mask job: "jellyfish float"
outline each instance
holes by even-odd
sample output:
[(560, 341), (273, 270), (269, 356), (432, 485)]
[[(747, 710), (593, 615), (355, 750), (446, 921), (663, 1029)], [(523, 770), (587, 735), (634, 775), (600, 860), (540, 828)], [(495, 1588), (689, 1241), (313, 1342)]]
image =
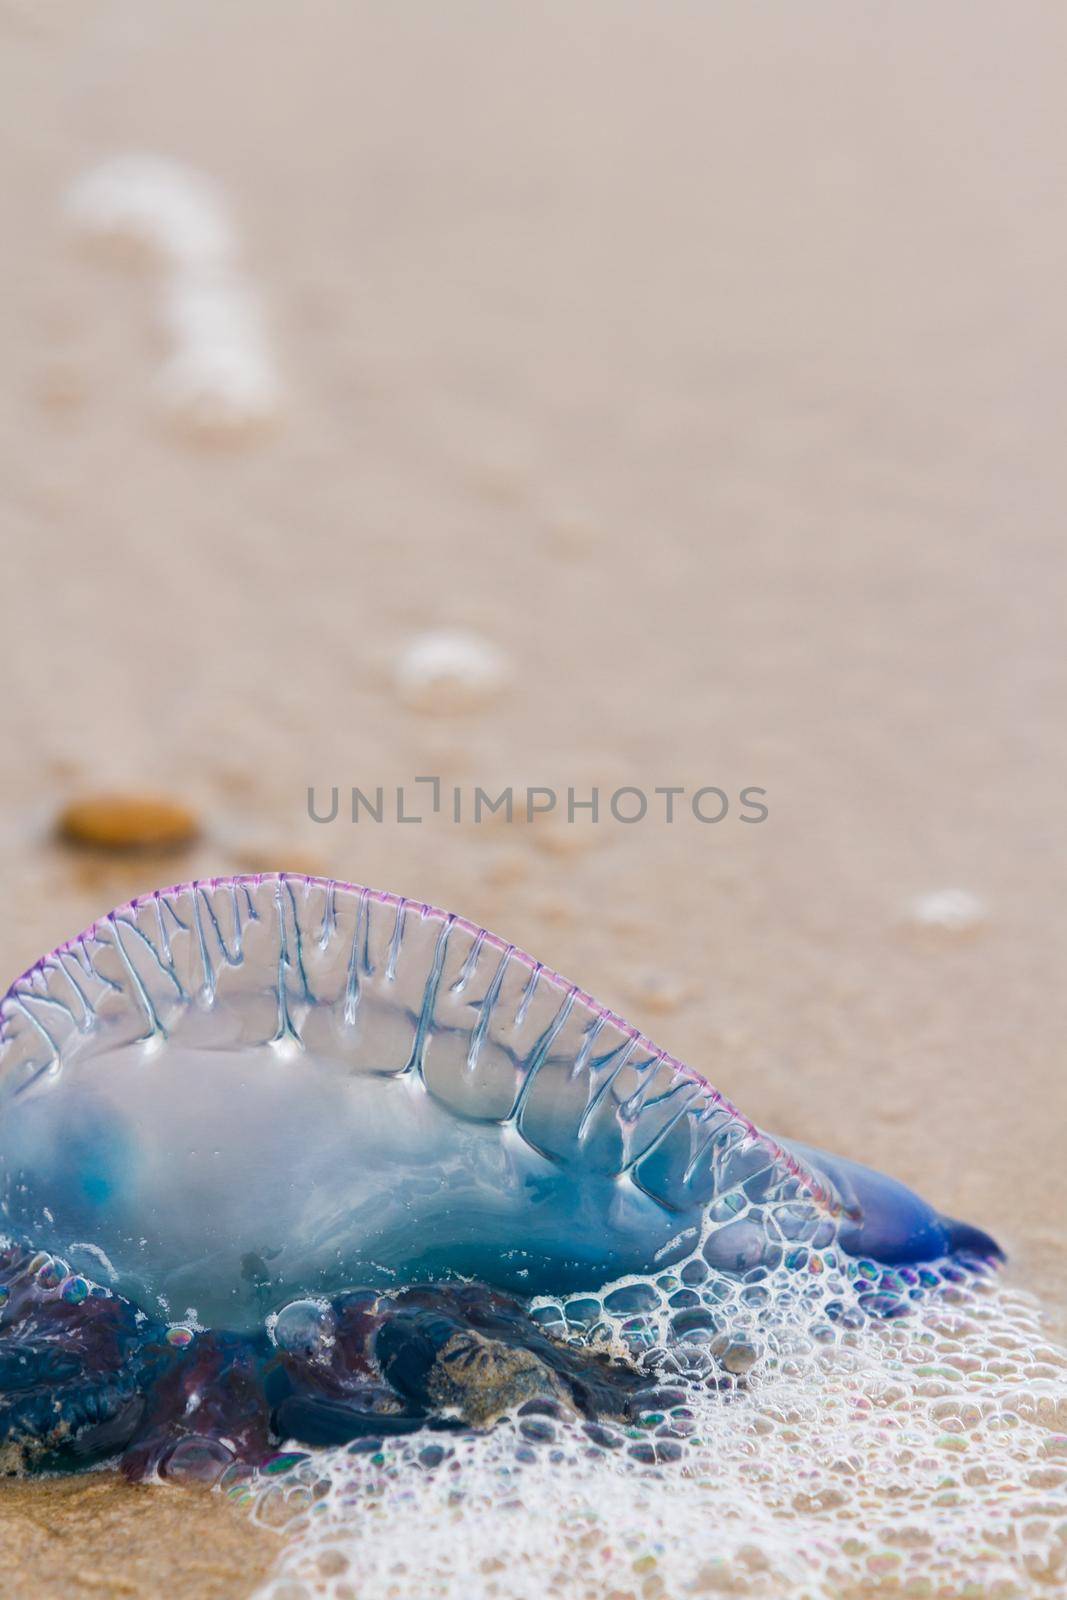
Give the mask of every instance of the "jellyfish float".
[[(233, 1459), (261, 1460), (287, 1438), (316, 1444), (403, 1431), (485, 1425), (512, 1405), (549, 1394), (589, 1419), (627, 1413), (640, 1378), (617, 1351), (581, 1350), (553, 1337), (552, 1297), (639, 1310), (645, 1280), (690, 1262), (691, 1273), (745, 1282), (820, 1259), (846, 1275), (859, 1263), (858, 1298), (873, 1313), (896, 1315), (945, 1262), (979, 1270), (1000, 1253), (987, 1234), (944, 1217), (900, 1184), (853, 1162), (761, 1133), (703, 1077), (516, 947), (459, 917), (382, 892), (286, 874), (212, 880), (157, 891), (114, 911), (14, 982), (0, 1009), (0, 1432), (8, 1469), (73, 1467), (116, 1456), (130, 1473), (213, 1478)], [(730, 1334), (710, 1318), (682, 1332), (722, 1355)]]

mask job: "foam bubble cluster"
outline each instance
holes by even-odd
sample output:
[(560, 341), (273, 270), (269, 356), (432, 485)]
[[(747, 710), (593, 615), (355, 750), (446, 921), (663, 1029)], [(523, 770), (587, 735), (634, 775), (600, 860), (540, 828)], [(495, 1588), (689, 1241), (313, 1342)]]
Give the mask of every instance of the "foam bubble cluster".
[(240, 264), (237, 234), (225, 195), (210, 178), (175, 161), (146, 153), (133, 152), (111, 157), (83, 174), (68, 191), (65, 207), (68, 223), (87, 243), (152, 260), (161, 276), (162, 318), (170, 351), (157, 380), (157, 394), (165, 411), (175, 425), (199, 437), (232, 440), (275, 420), (281, 404), (281, 386), (266, 333), (260, 300)]
[(415, 709), (441, 714), (474, 710), (492, 702), (506, 686), (511, 676), (510, 662), (491, 641), (469, 632), (443, 630), (421, 635), (408, 643), (396, 663), (395, 680), (400, 699)]
[(968, 933), (979, 927), (987, 918), (987, 908), (981, 898), (966, 890), (955, 888), (948, 888), (929, 892), (918, 897), (911, 906), (911, 917), (916, 926), (956, 933)]
[(1067, 1574), (1067, 1354), (1043, 1341), (1035, 1304), (976, 1265), (924, 1269), (923, 1282), (827, 1251), (817, 1271), (782, 1267), (745, 1283), (730, 1282), (699, 1259), (656, 1279), (629, 1279), (603, 1294), (539, 1302), (535, 1320), (573, 1346), (609, 1348), (636, 1359), (648, 1382), (628, 1422), (590, 1421), (552, 1400), (526, 1401), (489, 1431), (362, 1438), (343, 1450), (283, 1453), (259, 1472), (231, 1477), (229, 1493), (293, 1535), (263, 1600), (318, 1596), (375, 1600), (410, 1595), (518, 1600), (554, 1594), (602, 1600), (729, 1594), (762, 1597), (997, 1597), (1051, 1594)]

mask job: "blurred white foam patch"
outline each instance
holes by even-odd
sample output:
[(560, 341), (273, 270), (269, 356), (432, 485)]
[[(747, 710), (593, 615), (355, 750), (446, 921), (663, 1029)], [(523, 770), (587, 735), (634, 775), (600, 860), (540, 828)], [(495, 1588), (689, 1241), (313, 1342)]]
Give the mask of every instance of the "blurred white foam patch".
[(149, 259), (162, 273), (162, 319), (170, 353), (155, 387), (159, 400), (174, 424), (196, 436), (230, 441), (256, 431), (277, 419), (283, 397), (260, 302), (240, 266), (237, 234), (224, 192), (210, 178), (177, 162), (149, 154), (125, 154), (108, 159), (79, 178), (68, 192), (64, 209), (69, 224), (80, 238), (113, 254)]
[(230, 435), (273, 422), (283, 401), (280, 383), (266, 339), (262, 309), (257, 296), (235, 273), (183, 274), (172, 278), (165, 287), (164, 313), (173, 352), (158, 376), (157, 393), (174, 420), (199, 434)]
[(400, 699), (417, 710), (446, 714), (477, 709), (491, 702), (504, 690), (511, 678), (511, 664), (501, 650), (491, 642), (473, 633), (458, 630), (427, 633), (410, 641), (396, 663), (395, 680)]
[[(259, 1599), (401, 1600), (411, 1594), (439, 1600), (667, 1600), (721, 1594), (775, 1600), (1013, 1600), (1062, 1593), (1067, 1573), (1067, 1354), (1044, 1342), (1032, 1300), (982, 1280), (947, 1287), (908, 1316), (848, 1330), (826, 1326), (818, 1308), (779, 1321), (772, 1293), (760, 1315), (771, 1352), (746, 1385), (723, 1392), (692, 1386), (677, 1403), (671, 1393), (640, 1430), (618, 1425), (606, 1445), (575, 1419), (513, 1416), (488, 1434), (420, 1434), (298, 1456), (276, 1479), (262, 1478), (253, 1498), (258, 1516), (292, 1535)], [(632, 1453), (635, 1433), (644, 1441), (644, 1462)]]
[(183, 165), (151, 154), (130, 153), (109, 158), (81, 176), (69, 189), (64, 208), (69, 224), (91, 244), (152, 258), (169, 269), (211, 270), (229, 265), (236, 252), (236, 241), (224, 193), (211, 179)]
[(930, 892), (918, 897), (911, 905), (911, 918), (918, 926), (942, 929), (952, 932), (966, 932), (976, 928), (986, 921), (988, 915), (986, 905), (977, 895), (958, 888), (949, 888)]

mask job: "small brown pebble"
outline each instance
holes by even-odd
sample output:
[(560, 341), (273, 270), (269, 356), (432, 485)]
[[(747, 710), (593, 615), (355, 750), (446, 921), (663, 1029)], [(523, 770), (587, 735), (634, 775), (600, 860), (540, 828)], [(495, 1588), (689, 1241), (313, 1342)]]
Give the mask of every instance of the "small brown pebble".
[(105, 850), (168, 849), (186, 845), (195, 838), (199, 830), (198, 819), (189, 807), (164, 795), (103, 793), (74, 799), (61, 812), (56, 826), (60, 836), (71, 843)]

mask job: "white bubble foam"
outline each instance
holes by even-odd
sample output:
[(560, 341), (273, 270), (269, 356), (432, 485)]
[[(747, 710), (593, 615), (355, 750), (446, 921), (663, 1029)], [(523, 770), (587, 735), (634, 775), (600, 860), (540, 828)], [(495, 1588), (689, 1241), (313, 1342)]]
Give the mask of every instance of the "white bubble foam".
[(914, 901), (911, 908), (912, 921), (921, 926), (956, 932), (966, 932), (978, 927), (987, 919), (987, 907), (978, 896), (966, 890), (955, 888), (947, 888), (923, 894)]
[(76, 181), (66, 198), (65, 213), (73, 229), (88, 242), (146, 256), (155, 262), (162, 274), (161, 310), (170, 353), (157, 379), (156, 392), (167, 415), (183, 430), (202, 437), (232, 439), (256, 430), (276, 419), (283, 397), (259, 301), (240, 266), (236, 232), (223, 191), (206, 176), (175, 162), (149, 154), (125, 154), (106, 160)]
[(164, 313), (173, 352), (158, 376), (157, 393), (176, 422), (196, 432), (215, 435), (233, 434), (273, 422), (282, 403), (281, 385), (266, 341), (260, 304), (248, 285), (233, 271), (209, 274), (178, 274), (164, 288)]
[[(653, 1600), (718, 1593), (795, 1600), (1048, 1596), (1067, 1573), (1063, 1490), (1067, 1464), (1067, 1355), (1043, 1342), (1035, 1303), (982, 1277), (944, 1283), (915, 1302), (908, 1315), (849, 1327), (826, 1316), (835, 1289), (793, 1271), (764, 1284), (766, 1304), (745, 1304), (743, 1291), (720, 1301), (714, 1280), (702, 1288), (741, 1332), (758, 1326), (762, 1356), (747, 1380), (724, 1388), (690, 1387), (635, 1427), (618, 1423), (614, 1448), (597, 1443), (578, 1420), (511, 1417), (487, 1434), (428, 1433), (309, 1454), (276, 1480), (261, 1478), (254, 1495), (257, 1514), (272, 1525), (289, 1523), (290, 1540), (259, 1600), (295, 1600), (302, 1596), (396, 1600), (411, 1594), (449, 1600), (542, 1600), (546, 1593), (583, 1600)], [(630, 1450), (680, 1453), (679, 1460), (651, 1466)], [(587, 1319), (570, 1337), (596, 1340)]]
[(169, 269), (216, 270), (228, 266), (236, 253), (236, 240), (225, 198), (220, 188), (206, 176), (179, 163), (148, 153), (127, 153), (108, 158), (78, 178), (67, 193), (64, 209), (69, 224), (89, 242), (149, 256)]
[(402, 701), (416, 709), (440, 713), (468, 711), (488, 704), (506, 687), (511, 675), (510, 663), (501, 651), (489, 641), (473, 633), (458, 630), (427, 633), (412, 640), (397, 660), (395, 672), (396, 686)]

